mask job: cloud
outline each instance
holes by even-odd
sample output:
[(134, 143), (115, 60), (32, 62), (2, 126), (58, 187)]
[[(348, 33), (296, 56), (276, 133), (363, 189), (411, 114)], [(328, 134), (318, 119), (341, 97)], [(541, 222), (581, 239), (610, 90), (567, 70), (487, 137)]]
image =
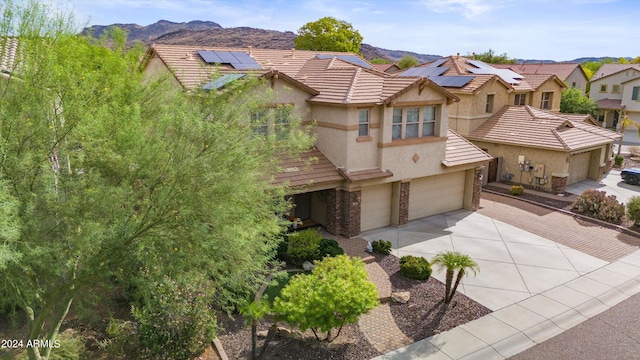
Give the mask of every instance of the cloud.
[(421, 0), (420, 3), (432, 11), (438, 13), (457, 12), (461, 13), (465, 18), (470, 19), (476, 17), (492, 10), (500, 6), (501, 3), (494, 0)]

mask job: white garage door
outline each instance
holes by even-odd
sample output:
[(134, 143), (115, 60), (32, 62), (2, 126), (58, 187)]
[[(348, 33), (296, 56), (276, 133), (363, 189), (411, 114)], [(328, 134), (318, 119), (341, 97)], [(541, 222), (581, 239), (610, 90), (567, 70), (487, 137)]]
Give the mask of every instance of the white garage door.
[(391, 184), (384, 184), (361, 189), (361, 231), (365, 231), (390, 225), (391, 221), (391, 208), (392, 186)]
[(575, 155), (572, 155), (570, 159), (569, 171), (569, 175), (567, 180), (567, 184), (572, 184), (581, 181), (586, 180), (588, 177), (589, 167), (591, 154), (590, 152), (587, 152)]
[(409, 206), (409, 220), (420, 218), (463, 208), (464, 193), (465, 175), (464, 171), (453, 173), (417, 179), (412, 179), (410, 187)]

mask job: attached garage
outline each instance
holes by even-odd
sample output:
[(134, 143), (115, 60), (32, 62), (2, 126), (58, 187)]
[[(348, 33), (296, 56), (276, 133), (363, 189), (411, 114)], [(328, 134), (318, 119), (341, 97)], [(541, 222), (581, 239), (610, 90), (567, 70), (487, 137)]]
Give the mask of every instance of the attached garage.
[(390, 183), (364, 188), (361, 191), (361, 231), (369, 230), (391, 225), (392, 195), (392, 184)]
[(571, 155), (570, 159), (569, 170), (569, 175), (567, 180), (567, 184), (572, 184), (581, 181), (586, 180), (588, 177), (590, 161), (591, 156), (591, 152), (585, 152), (583, 153)]
[(409, 206), (409, 220), (412, 220), (445, 212), (456, 210), (463, 208), (465, 180), (465, 171), (461, 171), (453, 173), (440, 175), (412, 180), (410, 185)]

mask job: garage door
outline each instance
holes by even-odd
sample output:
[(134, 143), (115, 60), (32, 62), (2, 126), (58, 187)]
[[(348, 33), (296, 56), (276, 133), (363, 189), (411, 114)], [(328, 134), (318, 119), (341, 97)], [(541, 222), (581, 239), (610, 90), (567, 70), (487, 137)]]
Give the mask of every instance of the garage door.
[(588, 177), (589, 167), (591, 154), (590, 152), (586, 152), (580, 154), (572, 155), (570, 159), (569, 171), (569, 175), (567, 180), (568, 184), (572, 184), (581, 181), (586, 180)]
[(391, 184), (384, 184), (361, 189), (361, 231), (365, 231), (390, 225), (391, 219), (391, 208), (392, 186)]
[(409, 215), (409, 220), (420, 218), (463, 208), (465, 174), (464, 170), (459, 172), (418, 179), (413, 179), (410, 186)]

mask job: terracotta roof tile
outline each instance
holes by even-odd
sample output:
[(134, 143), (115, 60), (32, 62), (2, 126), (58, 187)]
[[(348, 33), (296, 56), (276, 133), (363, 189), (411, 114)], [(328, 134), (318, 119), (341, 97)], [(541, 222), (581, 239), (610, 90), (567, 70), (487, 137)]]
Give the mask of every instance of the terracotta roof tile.
[(616, 109), (620, 110), (625, 108), (625, 106), (621, 104), (623, 100), (619, 99), (611, 99), (605, 98), (607, 99), (603, 99), (596, 101), (596, 104), (599, 109)]
[(18, 45), (18, 40), (15, 38), (9, 38), (11, 37), (0, 40), (0, 72), (10, 73), (14, 71), (14, 67), (16, 66), (16, 57)]
[(339, 168), (340, 173), (347, 179), (352, 182), (364, 180), (380, 178), (389, 177), (393, 176), (393, 173), (389, 170), (377, 168), (368, 169), (351, 171), (343, 168)]
[(320, 150), (314, 148), (309, 151), (300, 154), (299, 158), (293, 159), (283, 159), (281, 165), (282, 172), (276, 176), (275, 183), (279, 184), (286, 183), (292, 187), (297, 187), (332, 182), (337, 182), (345, 180), (340, 172)]
[(571, 151), (612, 142), (620, 136), (616, 133), (588, 123), (589, 115), (568, 115), (546, 111), (528, 106), (505, 106), (471, 133), (467, 138), (473, 140), (517, 145), (558, 150)]
[(637, 70), (635, 71), (640, 71), (640, 64), (603, 64), (593, 76), (591, 82), (599, 79), (605, 77), (630, 69)]
[(445, 160), (441, 162), (445, 167), (449, 167), (466, 164), (488, 161), (492, 159), (493, 157), (470, 142), (450, 129), (448, 130), (446, 145)]
[(562, 80), (566, 80), (576, 68), (583, 72), (580, 63), (576, 62), (561, 62), (557, 63), (531, 63), (509, 64), (493, 64), (492, 66), (498, 68), (509, 69), (513, 71), (526, 76), (530, 75), (553, 74), (557, 76)]

